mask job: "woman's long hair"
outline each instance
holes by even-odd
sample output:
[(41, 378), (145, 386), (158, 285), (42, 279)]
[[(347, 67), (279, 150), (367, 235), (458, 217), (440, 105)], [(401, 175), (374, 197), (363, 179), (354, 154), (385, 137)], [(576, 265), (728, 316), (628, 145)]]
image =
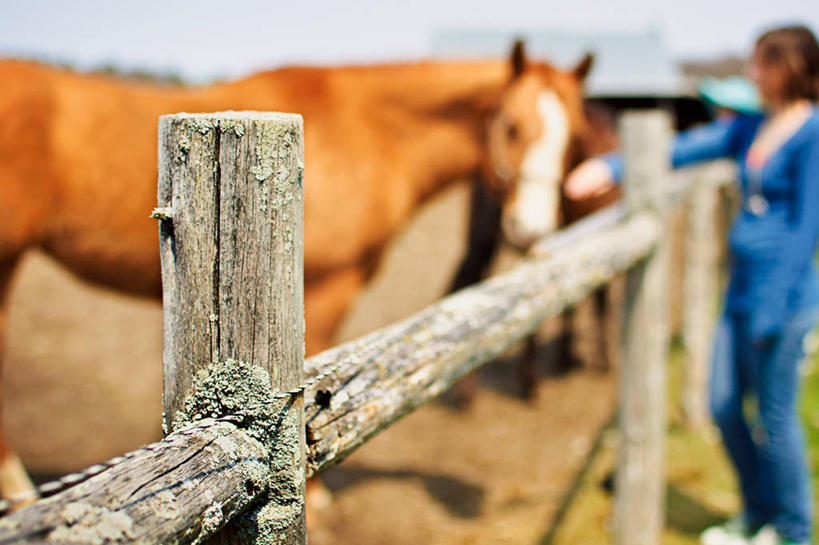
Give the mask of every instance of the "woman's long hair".
[(804, 26), (790, 26), (770, 30), (759, 37), (756, 43), (756, 50), (760, 60), (764, 63), (781, 67), (784, 72), (784, 79), (782, 91), (782, 98), (787, 102), (802, 99), (807, 99), (815, 102), (819, 97), (819, 43), (811, 30)]

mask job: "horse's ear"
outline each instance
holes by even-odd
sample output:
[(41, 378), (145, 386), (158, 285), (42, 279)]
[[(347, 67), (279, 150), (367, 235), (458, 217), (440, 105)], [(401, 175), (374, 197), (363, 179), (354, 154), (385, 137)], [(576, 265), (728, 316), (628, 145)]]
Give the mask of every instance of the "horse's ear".
[(593, 65), (594, 61), (594, 55), (590, 53), (586, 53), (579, 63), (575, 67), (572, 72), (575, 77), (579, 81), (584, 81), (591, 69)]
[(511, 57), (512, 73), (514, 78), (520, 76), (526, 69), (527, 61), (524, 44), (523, 40), (519, 38), (515, 40), (512, 51)]

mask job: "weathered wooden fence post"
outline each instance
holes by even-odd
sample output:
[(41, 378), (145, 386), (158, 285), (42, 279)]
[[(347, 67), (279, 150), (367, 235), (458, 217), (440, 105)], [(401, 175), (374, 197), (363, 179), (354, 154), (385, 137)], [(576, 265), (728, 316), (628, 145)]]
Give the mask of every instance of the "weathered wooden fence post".
[[(302, 382), (304, 346), (302, 216), (303, 194), (302, 118), (296, 115), (247, 112), (228, 112), (211, 114), (181, 114), (161, 117), (159, 128), (159, 215), (163, 282), (164, 320), (164, 427), (168, 432), (200, 419), (234, 413), (269, 398), (272, 391), (286, 391)], [(247, 433), (263, 445), (273, 472), (266, 503), (252, 509), (214, 537), (212, 543), (253, 543), (257, 535), (266, 535), (265, 543), (304, 544), (304, 447), (303, 399), (296, 395), (258, 410), (246, 419)], [(215, 504), (215, 523), (224, 519)]]
[(702, 430), (710, 424), (707, 394), (711, 340), (714, 322), (714, 305), (717, 297), (718, 259), (720, 235), (717, 228), (718, 194), (712, 170), (706, 166), (704, 170), (700, 170), (697, 174), (689, 203), (688, 227), (686, 235), (684, 286), (683, 325), (683, 341), (686, 352), (682, 403), (686, 424), (693, 429)]
[[(663, 237), (654, 253), (628, 272), (627, 281), (620, 378), (619, 407), (620, 449), (616, 481), (614, 542), (618, 545), (655, 545), (660, 543), (664, 514), (664, 438), (666, 429), (666, 374), (669, 322), (668, 293), (669, 250), (667, 237)], [(668, 150), (671, 124), (667, 114), (659, 111), (626, 112), (620, 124), (625, 162), (624, 188), (626, 203), (632, 213), (648, 209), (656, 211), (659, 221), (665, 221), (666, 213), (663, 200), (668, 180)]]

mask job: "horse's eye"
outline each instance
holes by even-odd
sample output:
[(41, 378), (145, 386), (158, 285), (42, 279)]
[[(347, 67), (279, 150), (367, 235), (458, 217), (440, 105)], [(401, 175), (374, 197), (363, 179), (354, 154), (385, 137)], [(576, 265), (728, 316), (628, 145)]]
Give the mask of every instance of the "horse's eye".
[(519, 133), (518, 126), (515, 124), (509, 124), (507, 127), (507, 136), (509, 140), (516, 140), (518, 137)]

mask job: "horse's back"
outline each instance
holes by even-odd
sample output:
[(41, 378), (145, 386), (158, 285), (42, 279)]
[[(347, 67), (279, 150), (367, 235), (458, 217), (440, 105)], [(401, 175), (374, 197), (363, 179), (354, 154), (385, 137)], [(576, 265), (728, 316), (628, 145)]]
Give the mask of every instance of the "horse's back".
[(48, 184), (48, 167), (50, 148), (49, 125), (54, 106), (45, 69), (35, 64), (15, 61), (0, 60), (0, 80), (3, 84), (0, 88), (0, 262), (13, 258), (42, 235), (42, 224), (50, 198)]
[[(14, 217), (0, 217), (0, 243), (17, 247), (39, 245), (82, 278), (131, 292), (157, 295), (161, 289), (156, 224), (148, 217), (156, 202), (157, 117), (179, 111), (202, 112), (235, 109), (296, 111), (305, 118), (305, 272), (309, 281), (363, 264), (370, 272), (380, 250), (420, 200), (413, 183), (435, 187), (435, 164), (451, 164), (451, 153), (437, 162), (428, 160), (461, 131), (448, 119), (438, 119), (434, 106), (462, 96), (470, 87), (481, 88), (497, 68), (469, 67), (462, 75), (454, 65), (436, 69), (433, 65), (344, 68), (291, 68), (256, 74), (242, 80), (198, 88), (172, 87), (62, 71), (31, 64), (10, 62), (3, 65), (3, 80), (15, 82), (16, 92), (5, 88), (0, 111), (4, 117), (17, 116), (12, 124), (3, 119), (2, 152), (17, 157), (17, 164), (0, 166), (4, 193), (0, 197), (16, 210)], [(445, 77), (447, 83), (437, 90), (432, 82)], [(26, 130), (26, 145), (13, 133)], [(12, 228), (24, 233), (12, 238)]]
[(156, 119), (159, 114), (172, 111), (180, 93), (108, 78), (82, 75), (35, 64), (16, 61), (0, 61), (0, 77), (5, 82), (0, 91), (0, 202), (3, 212), (0, 222), (0, 259), (4, 254), (15, 255), (33, 245), (40, 246), (82, 277), (131, 292), (150, 294), (159, 294), (159, 273), (155, 223), (147, 217), (155, 202), (156, 153)]

